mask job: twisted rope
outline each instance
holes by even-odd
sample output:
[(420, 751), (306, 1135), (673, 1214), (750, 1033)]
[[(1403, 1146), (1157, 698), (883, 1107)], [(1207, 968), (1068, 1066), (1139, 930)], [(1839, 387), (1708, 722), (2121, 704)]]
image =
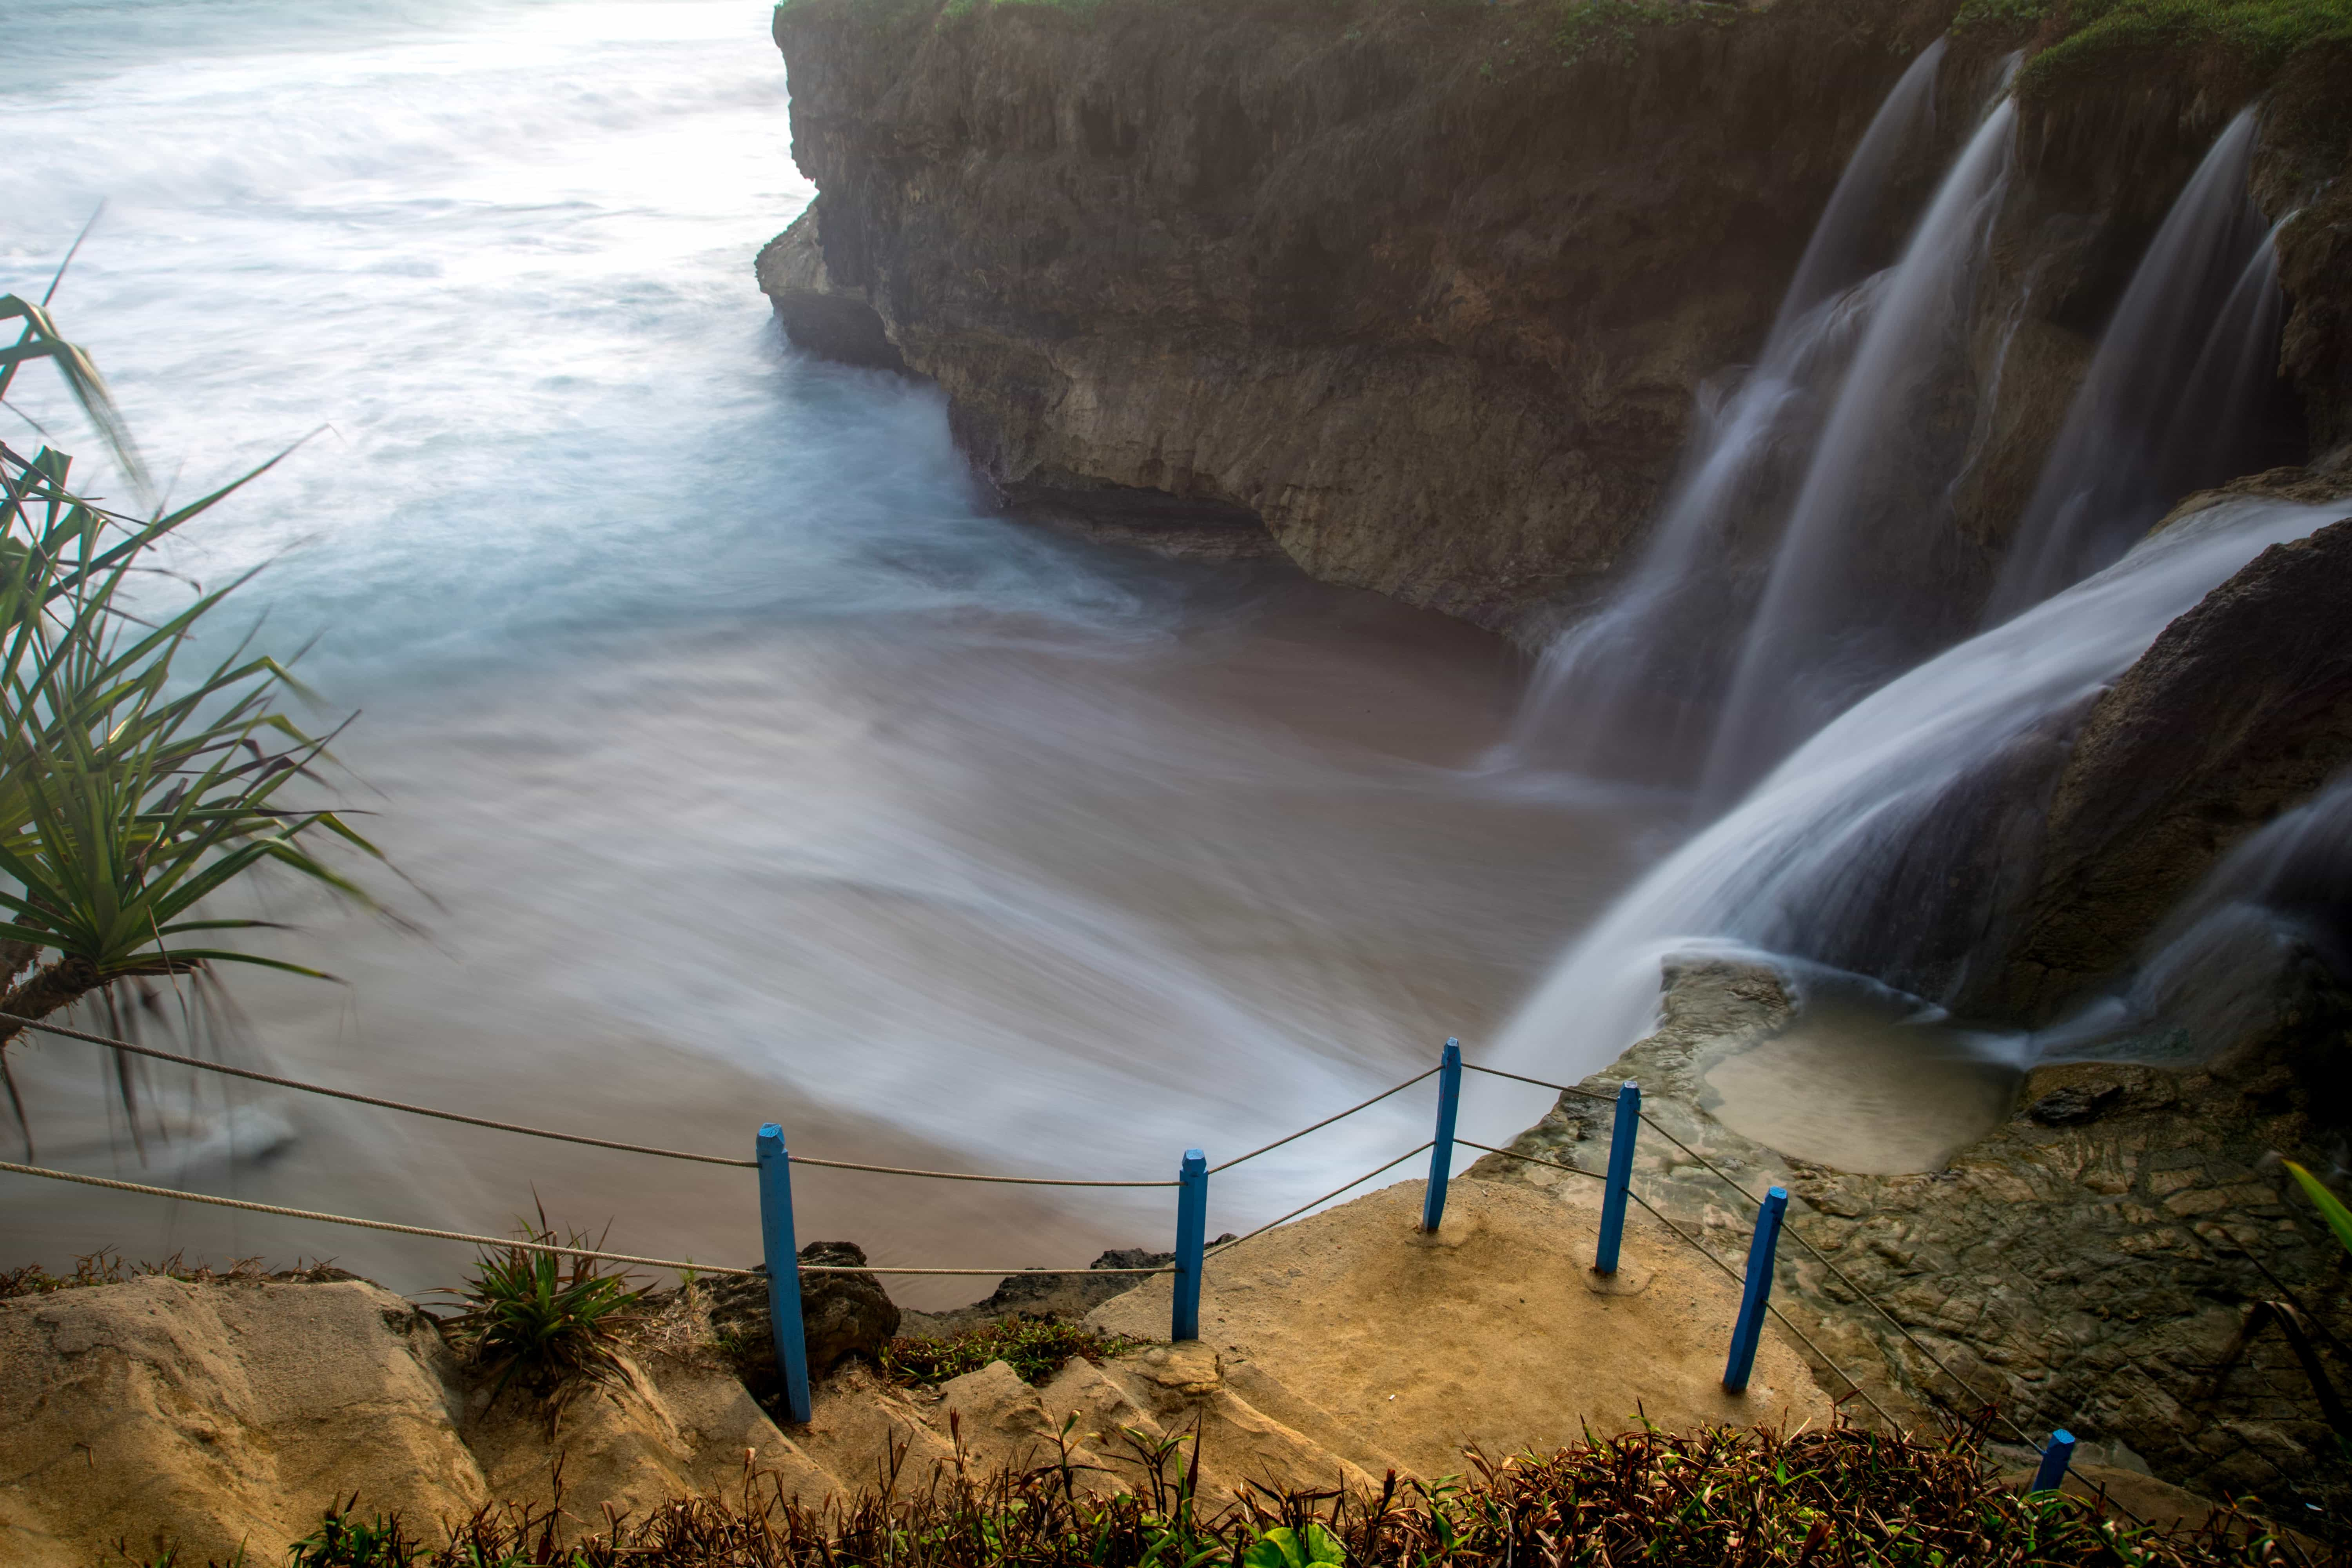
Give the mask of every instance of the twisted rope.
[(1267, 1144), (1208, 1169), (1206, 1173), (1213, 1174), (1260, 1156), (1299, 1138), (1362, 1110), (1441, 1071), (1443, 1068), (1431, 1068), (1360, 1103)]
[[(491, 1248), (508, 1248), (591, 1258), (684, 1272), (740, 1277), (762, 1277), (763, 1270), (723, 1267), (414, 1226), (199, 1194), (1, 1161), (0, 1170), (91, 1186), (293, 1218), (466, 1243)], [(1096, 1274), (1144, 1275), (1171, 1272), (1172, 1267), (1093, 1269), (931, 1268), (801, 1264), (803, 1273), (974, 1276)]]
[[(287, 1089), (483, 1128), (583, 1145), (735, 1168), (756, 1168), (756, 1160), (681, 1151), (593, 1137), (475, 1116), (329, 1087), (176, 1053), (2, 1012), (1, 1021), (163, 1061)], [(1159, 1188), (1177, 1186), (1176, 1181), (1107, 1181), (1010, 1176), (933, 1171), (825, 1160), (795, 1154), (788, 1156), (792, 1163), (882, 1173), (999, 1184), (1087, 1187)]]
[(1433, 1139), (1391, 1160), (1348, 1183), (1232, 1241), (1219, 1244), (1205, 1256), (1216, 1256), (1281, 1226), (1353, 1187), (1434, 1146)]

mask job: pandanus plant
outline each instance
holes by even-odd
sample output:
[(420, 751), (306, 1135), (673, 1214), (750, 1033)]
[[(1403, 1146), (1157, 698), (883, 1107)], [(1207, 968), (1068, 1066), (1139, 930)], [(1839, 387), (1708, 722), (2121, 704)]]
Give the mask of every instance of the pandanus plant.
[[(220, 963), (255, 964), (326, 978), (315, 970), (218, 942), (221, 933), (263, 928), (272, 921), (205, 913), (205, 900), (273, 866), (363, 905), (372, 901), (359, 884), (320, 856), (327, 838), (380, 860), (380, 853), (333, 810), (287, 801), (297, 781), (314, 782), (328, 738), (309, 733), (279, 707), (301, 689), (277, 661), (240, 641), (225, 656), (196, 662), (189, 654), (196, 629), (247, 577), (157, 610), (125, 589), (157, 574), (148, 558), (158, 543), (281, 460), (284, 453), (190, 504), (138, 516), (100, 506), (71, 488), (69, 458), (46, 446), (27, 456), (0, 442), (0, 1073), (29, 1157), (32, 1131), (6, 1057), (26, 1022), (153, 976), (209, 976)], [(94, 365), (58, 331), (44, 305), (0, 296), (0, 322), (22, 322), (17, 342), (0, 349), (0, 400), (19, 371), (37, 360), (55, 367), (135, 488), (146, 489), (137, 453)]]

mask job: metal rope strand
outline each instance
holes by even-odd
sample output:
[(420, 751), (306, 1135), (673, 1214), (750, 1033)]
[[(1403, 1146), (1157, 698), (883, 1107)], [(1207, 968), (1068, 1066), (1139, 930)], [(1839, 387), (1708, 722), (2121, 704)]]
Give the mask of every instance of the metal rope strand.
[(1612, 1103), (1612, 1097), (1579, 1088), (1556, 1084), (1465, 1061), (1464, 1069), (1507, 1079), (1608, 1103)]
[(1431, 1068), (1358, 1104), (1259, 1148), (1209, 1168), (1206, 1173), (1214, 1174), (1262, 1155), (1309, 1133), (1364, 1110), (1441, 1071), (1443, 1068)]
[[(703, 1275), (763, 1278), (763, 1270), (709, 1265), (399, 1224), (199, 1194), (1, 1161), (0, 1170), (98, 1187), (299, 1219), (473, 1244), (478, 1246), (591, 1258)], [(969, 1275), (975, 1276), (1094, 1274), (1145, 1275), (1173, 1272), (1173, 1265), (1152, 1268), (1101, 1269), (919, 1268), (801, 1264), (800, 1272), (893, 1275)]]
[[(1093, 1180), (1024, 1177), (933, 1171), (827, 1160), (790, 1153), (788, 1157), (792, 1164), (919, 1177), (999, 1184), (1101, 1188), (1173, 1188), (1181, 1184), (1174, 1180)], [(751, 1160), (726, 1163), (746, 1165), (756, 1163)]]
[[(0, 1023), (9, 1023), (160, 1060), (279, 1087), (483, 1128), (595, 1147), (736, 1168), (756, 1168), (757, 1161), (643, 1145), (496, 1121), (324, 1086), (195, 1058), (1, 1012)], [(1020, 1177), (940, 1172), (830, 1161), (791, 1154), (792, 1163), (886, 1173), (1003, 1184), (1092, 1187), (1174, 1187), (1176, 1181), (1092, 1181)]]
[[(1975, 1390), (1871, 1294), (1863, 1289), (1790, 1223), (1783, 1230), (1853, 1293), (1889, 1323), (1907, 1343), (1921, 1353), (1957, 1387), (1985, 1408), (1993, 1410), (2020, 1439), (2031, 1445), (2031, 1439), (2006, 1415), (1999, 1413), (1997, 1405)], [(1674, 1134), (1645, 1111), (1639, 1112), (1642, 1122), (1714, 1175), (1751, 1205), (1760, 1206), (1760, 1201), (1729, 1174)], [(1479, 1067), (1478, 1071), (1605, 1102), (1608, 1097), (1570, 1086), (1559, 1085)], [(1528, 1161), (1532, 1158), (1498, 1150), (1491, 1152)], [(1575, 1171), (1574, 1167), (1557, 1165), (1559, 1169)], [(1591, 1175), (1595, 1173), (1577, 1170), (1576, 1173)], [(1538, 1160), (1531, 1163), (1550, 1164), (1554, 1163)]]
[[(1849, 1386), (1899, 1433), (1904, 1426), (1874, 1399), (1858, 1381), (1835, 1363), (1776, 1306), (1767, 1302), (1767, 1310), (1826, 1367), (1847, 1383)], [(1664, 1215), (1629, 1185), (1625, 1193), (1649, 1214), (1737, 1282), (1744, 1285), (1744, 1277), (1707, 1248), (1705, 1244)], [(1560, 1163), (1470, 1142), (1469, 1146), (1508, 1158), (1597, 1179), (1607, 1179), (1600, 1174)]]
[(1465, 1139), (1456, 1139), (1458, 1143), (1489, 1153), (1540, 1165), (1598, 1180), (1606, 1180), (1605, 1175), (1560, 1163), (1518, 1153), (1511, 1150), (1496, 1148)]
[(1210, 1248), (1203, 1257), (1213, 1257), (1266, 1233), (1398, 1164), (1434, 1147), (1433, 1139), (1391, 1160), (1351, 1181), (1244, 1235)]
[[(1768, 1301), (1767, 1310), (1780, 1325), (1798, 1339), (1819, 1362), (1844, 1382), (1898, 1434), (1906, 1433), (1905, 1425), (1882, 1406), (1861, 1383), (1825, 1354), (1779, 1307)], [(1651, 1215), (1724, 1272), (1736, 1284), (1745, 1286), (1744, 1276), (1715, 1254), (1706, 1245), (1657, 1210), (1629, 1185), (1625, 1192)]]
[(0, 1170), (109, 1189), (289, 1217), (421, 1237), (465, 1242), (493, 1248), (508, 1248), (597, 1259), (702, 1274), (751, 1276), (757, 1271), (644, 1257), (373, 1220), (205, 1194), (1, 1161)]
[(1, 1012), (0, 1023), (11, 1023), (44, 1032), (172, 1063), (291, 1089), (499, 1131), (620, 1151), (732, 1167), (756, 1168), (756, 1161), (641, 1145), (505, 1122), (310, 1083), (247, 1068), (215, 1062)]

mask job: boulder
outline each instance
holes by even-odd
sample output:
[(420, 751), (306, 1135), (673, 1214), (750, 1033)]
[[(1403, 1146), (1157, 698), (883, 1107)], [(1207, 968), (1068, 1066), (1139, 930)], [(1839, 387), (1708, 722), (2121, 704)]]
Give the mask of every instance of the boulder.
[[(819, 1377), (851, 1357), (876, 1358), (884, 1343), (898, 1332), (901, 1314), (874, 1275), (803, 1272), (800, 1279), (804, 1331), (811, 1375)], [(730, 1350), (747, 1385), (764, 1397), (779, 1386), (764, 1268), (753, 1277), (731, 1276), (705, 1284), (711, 1330)], [(798, 1255), (803, 1265), (862, 1267), (867, 1262), (862, 1248), (849, 1242), (819, 1241), (803, 1247)]]

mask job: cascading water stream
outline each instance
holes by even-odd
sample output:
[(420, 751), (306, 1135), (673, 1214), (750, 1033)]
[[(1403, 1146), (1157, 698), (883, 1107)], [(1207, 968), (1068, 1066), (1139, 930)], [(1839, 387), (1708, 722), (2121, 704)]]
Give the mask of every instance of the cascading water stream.
[(1701, 784), (1704, 800), (1727, 802), (1846, 703), (1925, 651), (1919, 635), (1934, 633), (1934, 617), (1914, 615), (1902, 584), (1937, 584), (1947, 469), (1928, 449), (1938, 431), (1927, 405), (1959, 349), (1981, 255), (2007, 183), (2016, 110), (2005, 96), (2004, 92), (1949, 170), (1887, 283), (1814, 450), (1737, 666)]
[(1916, 132), (1933, 130), (1936, 89), (1949, 39), (1939, 36), (1907, 67), (1873, 117), (1822, 212), (1779, 309), (1763, 359), (1769, 363), (1773, 348), (1791, 334), (1800, 319), (1854, 282), (1860, 256), (1898, 160)]
[(2230, 121), (2171, 207), (2117, 304), (2024, 512), (1987, 609), (1987, 624), (2007, 617), (2116, 559), (2184, 494), (2262, 466), (2262, 412), (2275, 384), (2273, 365), (2283, 309), (2270, 231), (2246, 193), (2258, 132), (2251, 107)]
[(2113, 567), (1925, 663), (1863, 700), (1798, 750), (1737, 807), (1651, 874), (1573, 948), (1503, 1035), (1491, 1059), (1501, 1068), (1557, 1077), (1593, 1071), (1640, 1034), (1654, 1008), (1663, 956), (1713, 944), (1765, 950), (1884, 976), (1916, 963), (1915, 949), (1937, 934), (1902, 927), (1900, 913), (1936, 902), (1901, 896), (1907, 889), (1948, 890), (1981, 842), (1986, 795), (1998, 795), (2000, 759), (2053, 725), (2064, 723), (2147, 647), (2163, 627), (2263, 550), (2333, 521), (2342, 509), (2237, 499), (2204, 510), (2138, 546)]
[(2228, 853), (2147, 942), (2128, 980), (2034, 1037), (2035, 1050), (2045, 1058), (2100, 1058), (2205, 1059), (2274, 1023), (2283, 995), (2293, 994), (2286, 971), (2310, 955), (2337, 974), (2352, 973), (2352, 777), (2344, 775), (2303, 805), (2276, 817)]
[(1939, 37), (1906, 68), (1875, 112), (1812, 233), (1757, 364), (1725, 398), (1703, 397), (1695, 436), (1638, 563), (1610, 603), (1556, 638), (1542, 658), (1505, 752), (1512, 761), (1557, 756), (1580, 771), (1616, 771), (1621, 749), (1650, 762), (1674, 758), (1687, 747), (1696, 715), (1692, 698), (1718, 685), (1709, 651), (1721, 657), (1727, 588), (1705, 567), (1763, 480), (1759, 470), (1777, 453), (1801, 447), (1811, 415), (1843, 364), (1875, 292), (1853, 281), (1896, 163), (1915, 137), (1932, 124), (1935, 89), (1948, 42)]

